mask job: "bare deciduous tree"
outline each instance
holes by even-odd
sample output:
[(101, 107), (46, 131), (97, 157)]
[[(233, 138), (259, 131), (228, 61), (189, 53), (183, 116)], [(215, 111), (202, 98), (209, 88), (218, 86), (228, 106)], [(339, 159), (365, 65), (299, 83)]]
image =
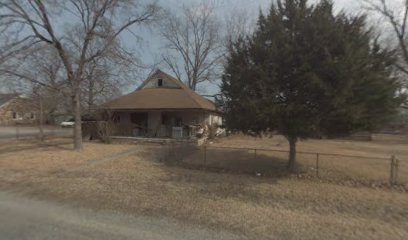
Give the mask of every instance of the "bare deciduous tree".
[(162, 25), (161, 34), (167, 44), (166, 47), (168, 51), (163, 57), (164, 62), (179, 79), (184, 80), (189, 87), (195, 91), (198, 84), (205, 82), (212, 82), (217, 78), (219, 71), (219, 62), (224, 54), (222, 40), (220, 33), (220, 24), (215, 17), (214, 10), (210, 5), (202, 3), (198, 6), (183, 7), (182, 12), (178, 15), (167, 13), (165, 20)]
[(235, 10), (229, 12), (229, 14), (225, 16), (225, 44), (228, 49), (230, 43), (234, 42), (239, 38), (248, 36), (251, 32), (252, 29), (255, 29), (256, 25), (254, 24), (256, 23), (251, 21), (251, 17), (247, 11), (246, 9), (233, 9)]
[(398, 51), (400, 60), (396, 65), (399, 70), (408, 75), (408, 39), (407, 35), (408, 19), (408, 0), (401, 0), (400, 2), (392, 0), (364, 0), (365, 6), (366, 9), (381, 16), (391, 28), (396, 40), (396, 48)]
[(44, 97), (47, 96), (43, 91), (48, 89), (45, 89), (39, 85), (35, 83), (32, 87), (31, 95), (30, 93), (29, 97), (32, 109), (34, 109), (36, 113), (36, 117), (38, 122), (39, 134), (39, 139), (44, 142), (45, 137), (44, 133), (45, 113), (45, 109), (46, 107), (44, 105), (55, 102), (55, 99), (51, 99), (48, 97)]
[(82, 106), (84, 111), (90, 114), (93, 112), (98, 105), (120, 95), (124, 86), (128, 84), (130, 79), (135, 79), (135, 75), (142, 66), (138, 66), (134, 64), (138, 60), (131, 57), (127, 58), (119, 58), (111, 56), (107, 58), (97, 58), (86, 66), (84, 73), (84, 78), (82, 90)]
[(24, 70), (26, 76), (29, 76), (44, 84), (29, 82), (29, 95), (33, 109), (36, 110), (36, 114), (38, 125), (40, 132), (40, 139), (44, 140), (43, 126), (47, 123), (53, 123), (57, 115), (66, 115), (69, 111), (69, 106), (67, 106), (65, 100), (69, 94), (69, 88), (66, 84), (62, 63), (59, 61), (58, 56), (55, 50), (51, 48), (46, 48), (29, 56), (24, 63), (28, 69)]
[[(69, 107), (66, 103), (66, 99), (69, 95), (69, 89), (66, 82), (62, 64), (58, 57), (57, 52), (52, 48), (46, 47), (42, 47), (37, 49), (33, 49), (30, 54), (25, 57), (24, 61), (19, 61), (18, 64), (9, 64), (7, 70), (2, 71), (7, 73), (3, 76), (7, 79), (6, 84), (12, 84), (12, 88), (24, 94), (27, 98), (25, 105), (35, 112), (35, 116), (40, 132), (40, 140), (44, 139), (43, 125), (47, 123), (52, 123), (56, 116), (69, 114)], [(26, 79), (32, 79), (28, 82)]]
[[(132, 0), (69, 0), (63, 1), (41, 0), (3, 0), (0, 4), (0, 38), (5, 38), (0, 43), (0, 58), (8, 62), (17, 63), (24, 60), (24, 56), (41, 43), (55, 49), (62, 64), (65, 74), (65, 79), (70, 92), (72, 111), (76, 122), (74, 130), (74, 147), (77, 151), (82, 149), (81, 115), (81, 90), (86, 66), (96, 58), (127, 54), (124, 49), (120, 47), (119, 36), (126, 30), (130, 31), (131, 26), (149, 23), (153, 20), (158, 10), (157, 4), (144, 4), (140, 1)], [(12, 71), (7, 67), (0, 70), (5, 73), (12, 74), (35, 83), (42, 84), (38, 80), (18, 73), (18, 67)]]
[[(398, 60), (395, 64), (396, 68), (400, 71), (401, 75), (405, 75), (401, 77), (401, 78), (405, 86), (408, 87), (408, 80), (406, 80), (408, 76), (408, 37), (407, 33), (408, 23), (408, 0), (402, 0), (398, 1), (390, 0), (364, 0), (365, 8), (369, 11), (378, 14), (381, 18), (385, 19), (387, 24), (391, 27), (392, 32), (396, 41), (394, 42), (396, 51), (398, 55)], [(401, 107), (408, 109), (408, 102), (405, 102)]]

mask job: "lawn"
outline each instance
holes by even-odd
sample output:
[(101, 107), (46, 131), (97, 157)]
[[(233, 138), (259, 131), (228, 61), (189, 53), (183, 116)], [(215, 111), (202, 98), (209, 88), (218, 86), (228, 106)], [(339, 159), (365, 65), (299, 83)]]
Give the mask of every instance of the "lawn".
[[(408, 194), (393, 189), (347, 186), (332, 183), (286, 177), (257, 177), (253, 175), (245, 175), (222, 173), (212, 173), (169, 166), (157, 161), (157, 151), (152, 151), (148, 146), (124, 145), (106, 145), (94, 143), (86, 143), (82, 154), (68, 150), (69, 145), (60, 144), (56, 146), (38, 146), (32, 143), (33, 149), (28, 148), (31, 143), (25, 143), (23, 150), (7, 153), (4, 146), (0, 152), (0, 187), (74, 205), (100, 209), (107, 209), (134, 214), (170, 217), (181, 221), (230, 230), (248, 236), (248, 239), (408, 239)], [(359, 142), (351, 144), (333, 141), (302, 142), (298, 149), (312, 148), (319, 149), (319, 145), (326, 144), (324, 151), (329, 145), (339, 150), (358, 151), (365, 148), (371, 149), (368, 154), (378, 155), (386, 154), (368, 143)], [(246, 144), (256, 146), (272, 144), (270, 139), (264, 140), (239, 137), (221, 140), (213, 145)], [(94, 161), (114, 154), (120, 156), (107, 161)], [(133, 154), (123, 156), (117, 153), (135, 149)], [(407, 150), (402, 149), (394, 150), (402, 153)], [(387, 145), (392, 148), (396, 143)]]
[(32, 177), (41, 176), (46, 176), (73, 168), (104, 157), (125, 151), (135, 147), (130, 145), (108, 145), (85, 143), (84, 150), (80, 152), (73, 151), (72, 139), (54, 139), (43, 142), (39, 142), (36, 140), (9, 141), (3, 140), (0, 141), (0, 186), (5, 184), (11, 179), (17, 182), (20, 181), (24, 182)]
[[(318, 175), (320, 180), (333, 181), (339, 183), (380, 186), (389, 184), (391, 159), (393, 155), (399, 161), (397, 181), (400, 186), (408, 189), (408, 137), (395, 136), (375, 135), (375, 141), (322, 140), (299, 141), (297, 148), (297, 161), (299, 165), (299, 176), (308, 177), (314, 177)], [(192, 153), (185, 154), (183, 162), (209, 168), (214, 168), (234, 172), (241, 172), (266, 176), (275, 176), (283, 173), (286, 167), (288, 155), (288, 142), (283, 137), (278, 135), (271, 138), (256, 138), (241, 135), (218, 139), (206, 147)], [(181, 148), (178, 152), (182, 152)]]
[[(374, 141), (361, 141), (339, 140), (321, 140), (311, 139), (304, 141), (299, 141), (297, 147), (297, 151), (311, 152), (315, 152), (335, 154), (353, 155), (369, 157), (383, 157), (387, 158), (391, 155), (395, 155), (405, 160), (408, 160), (408, 136), (396, 135), (379, 135), (373, 135)], [(224, 138), (219, 138), (209, 145), (220, 146), (240, 147), (273, 149), (288, 150), (288, 143), (286, 139), (278, 134), (270, 137), (258, 138), (242, 135), (235, 135), (235, 136)]]

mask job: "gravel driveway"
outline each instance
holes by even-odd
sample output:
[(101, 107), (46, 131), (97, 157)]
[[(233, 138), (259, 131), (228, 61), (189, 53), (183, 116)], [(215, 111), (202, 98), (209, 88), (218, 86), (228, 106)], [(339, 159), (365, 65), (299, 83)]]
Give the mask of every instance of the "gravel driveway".
[(36, 240), (57, 239), (64, 240), (68, 239), (83, 240), (95, 239), (102, 240), (113, 239), (117, 240), (128, 239), (154, 240), (215, 239), (223, 240), (234, 239), (243, 239), (238, 236), (228, 233), (180, 223), (169, 219), (161, 219), (149, 217), (137, 217), (111, 212), (98, 211), (98, 212), (87, 209), (74, 208), (53, 203), (30, 199), (14, 194), (0, 191), (0, 233), (1, 239), (16, 240)]

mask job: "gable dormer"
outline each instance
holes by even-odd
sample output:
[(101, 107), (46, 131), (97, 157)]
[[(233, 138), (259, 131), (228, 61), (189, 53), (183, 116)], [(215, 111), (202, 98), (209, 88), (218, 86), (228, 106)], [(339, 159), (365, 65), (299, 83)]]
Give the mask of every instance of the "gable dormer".
[(181, 87), (172, 80), (170, 79), (166, 76), (162, 74), (155, 74), (143, 85), (141, 89), (154, 88), (173, 88), (180, 89)]

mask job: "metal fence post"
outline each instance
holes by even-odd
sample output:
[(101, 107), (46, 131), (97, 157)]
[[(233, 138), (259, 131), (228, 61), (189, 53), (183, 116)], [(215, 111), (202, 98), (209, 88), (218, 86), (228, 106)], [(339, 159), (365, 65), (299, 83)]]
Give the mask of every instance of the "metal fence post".
[(19, 137), (19, 127), (17, 123), (16, 125), (16, 138), (18, 141)]
[(207, 161), (207, 155), (206, 157), (207, 153), (207, 148), (208, 147), (204, 146), (204, 166), (206, 169)]
[(174, 161), (175, 155), (174, 157), (175, 153), (174, 148), (174, 144), (172, 143), (170, 143), (170, 151), (171, 161)]
[(393, 185), (394, 183), (394, 168), (395, 156), (393, 155), (391, 156), (390, 171), (390, 185)]
[(397, 184), (398, 182), (398, 174), (399, 160), (396, 158), (395, 157), (394, 164), (394, 184)]
[(319, 177), (319, 157), (320, 159), (319, 155), (321, 154), (317, 153), (316, 154), (316, 176)]

